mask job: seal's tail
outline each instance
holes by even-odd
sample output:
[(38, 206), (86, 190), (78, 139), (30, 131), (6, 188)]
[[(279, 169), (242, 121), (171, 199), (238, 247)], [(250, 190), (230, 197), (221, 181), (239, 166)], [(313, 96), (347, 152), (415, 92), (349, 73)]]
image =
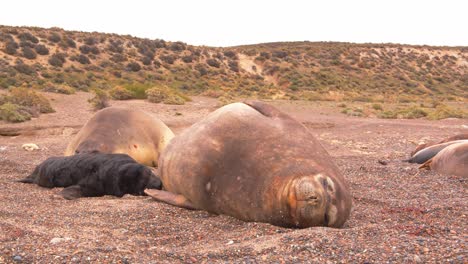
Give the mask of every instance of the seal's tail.
[(28, 183), (34, 183), (34, 178), (32, 174), (23, 179), (18, 180), (17, 182)]

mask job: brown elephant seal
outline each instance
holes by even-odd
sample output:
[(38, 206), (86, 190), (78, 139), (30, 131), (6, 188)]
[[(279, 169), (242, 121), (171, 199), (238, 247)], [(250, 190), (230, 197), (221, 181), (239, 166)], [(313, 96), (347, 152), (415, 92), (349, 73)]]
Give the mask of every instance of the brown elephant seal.
[(93, 152), (110, 153), (120, 153), (127, 154), (140, 163), (149, 166), (156, 167), (160, 154), (174, 136), (173, 132), (161, 121), (145, 112), (140, 110), (125, 108), (110, 107), (99, 111), (87, 122), (69, 144), (65, 152), (65, 157), (79, 153), (89, 153)]
[(261, 102), (246, 102), (229, 104), (213, 112), (174, 138), (162, 154), (158, 171), (165, 191), (149, 190), (144, 191), (157, 200), (181, 207), (206, 210), (213, 213), (229, 215), (245, 221), (267, 222), (275, 225), (289, 227), (301, 227), (320, 226), (341, 227), (349, 217), (352, 201), (348, 185), (324, 148), (304, 126), (289, 116), (269, 105)]
[(468, 140), (457, 140), (453, 141), (450, 141), (443, 143), (432, 145), (421, 150), (416, 153), (408, 160), (406, 160), (410, 163), (415, 163), (422, 164), (429, 160), (435, 156), (441, 151), (450, 145), (464, 142), (468, 142)]
[(468, 177), (468, 141), (465, 140), (464, 142), (453, 144), (445, 148), (441, 151), (433, 158), (422, 165), (420, 168), (430, 169), (443, 174), (461, 176)]
[(419, 151), (425, 148), (429, 147), (433, 145), (440, 144), (452, 141), (461, 140), (467, 140), (468, 138), (468, 134), (459, 134), (442, 140), (438, 142), (432, 142), (420, 144), (412, 151), (410, 155), (413, 156)]

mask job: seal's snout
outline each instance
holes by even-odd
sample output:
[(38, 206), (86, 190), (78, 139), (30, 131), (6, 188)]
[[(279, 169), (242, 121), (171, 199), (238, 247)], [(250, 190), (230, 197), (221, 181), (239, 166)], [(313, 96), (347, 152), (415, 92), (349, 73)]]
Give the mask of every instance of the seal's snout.
[(333, 182), (329, 177), (319, 174), (319, 175), (302, 177), (294, 180), (290, 188), (288, 198), (289, 206), (291, 215), (294, 220), (294, 224), (299, 227), (320, 226), (327, 226), (333, 224), (333, 211), (332, 207), (333, 187)]

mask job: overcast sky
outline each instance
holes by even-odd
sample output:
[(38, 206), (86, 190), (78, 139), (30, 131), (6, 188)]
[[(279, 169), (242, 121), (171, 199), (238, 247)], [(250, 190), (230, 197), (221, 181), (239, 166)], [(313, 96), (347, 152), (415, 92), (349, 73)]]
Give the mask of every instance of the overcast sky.
[(326, 41), (417, 44), (459, 46), (468, 46), (468, 1), (464, 0), (323, 0), (316, 1), (312, 0), (268, 0), (167, 0), (163, 1), (151, 0), (55, 0), (8, 0), (1, 3), (0, 25), (18, 26), (59, 27), (68, 30), (91, 31), (124, 34), (153, 39), (157, 38), (172, 41), (182, 41), (192, 45), (227, 46), (282, 41)]

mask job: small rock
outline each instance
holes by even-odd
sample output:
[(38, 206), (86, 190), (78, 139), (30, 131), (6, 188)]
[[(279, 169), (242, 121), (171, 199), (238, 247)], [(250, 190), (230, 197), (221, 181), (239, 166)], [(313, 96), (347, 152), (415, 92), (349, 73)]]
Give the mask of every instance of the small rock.
[(413, 259), (415, 262), (420, 263), (421, 262), (421, 258), (417, 255), (414, 255)]
[(13, 260), (18, 262), (21, 261), (22, 261), (22, 257), (18, 255), (17, 255), (13, 257)]
[(430, 250), (426, 247), (424, 247), (423, 250), (424, 253), (428, 253), (429, 251)]
[(227, 243), (226, 244), (226, 245), (230, 245), (234, 243), (234, 242), (235, 241), (231, 240)]
[(8, 148), (5, 146), (0, 146), (0, 152), (2, 152), (6, 150)]
[(32, 143), (25, 143), (27, 144), (23, 144), (22, 147), (24, 150), (28, 151), (39, 150), (39, 148), (36, 144)]
[(382, 165), (386, 165), (389, 163), (386, 161), (382, 160), (378, 160), (378, 163)]
[(55, 244), (68, 241), (72, 240), (72, 238), (67, 237), (63, 238), (56, 237), (52, 239), (51, 239), (50, 243), (53, 244)]

